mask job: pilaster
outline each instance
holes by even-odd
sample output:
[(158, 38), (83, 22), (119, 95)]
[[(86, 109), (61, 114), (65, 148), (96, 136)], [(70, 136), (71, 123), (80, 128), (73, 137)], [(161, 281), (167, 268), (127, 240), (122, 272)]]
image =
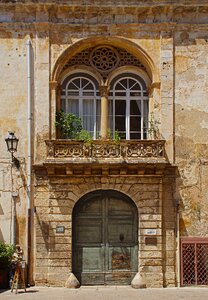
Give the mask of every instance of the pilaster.
[(161, 32), (161, 126), (161, 130), (162, 138), (166, 140), (166, 147), (167, 155), (169, 159), (170, 163), (174, 163), (174, 49), (173, 32)]
[(44, 158), (45, 150), (45, 145), (44, 140), (49, 137), (50, 112), (49, 89), (49, 72), (50, 68), (49, 33), (49, 28), (48, 24), (36, 24), (35, 51), (35, 64), (34, 68), (35, 78), (35, 92), (34, 115), (34, 122), (35, 126), (34, 130), (35, 146), (36, 150), (34, 159), (36, 163), (40, 162)]

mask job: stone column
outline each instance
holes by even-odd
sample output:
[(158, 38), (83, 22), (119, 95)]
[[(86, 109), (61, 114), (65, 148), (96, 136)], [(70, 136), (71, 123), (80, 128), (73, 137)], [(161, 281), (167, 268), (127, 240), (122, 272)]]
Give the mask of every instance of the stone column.
[(100, 132), (102, 140), (103, 139), (107, 139), (108, 135), (108, 87), (104, 85), (102, 86), (100, 86), (101, 104), (101, 119), (100, 124), (101, 132)]

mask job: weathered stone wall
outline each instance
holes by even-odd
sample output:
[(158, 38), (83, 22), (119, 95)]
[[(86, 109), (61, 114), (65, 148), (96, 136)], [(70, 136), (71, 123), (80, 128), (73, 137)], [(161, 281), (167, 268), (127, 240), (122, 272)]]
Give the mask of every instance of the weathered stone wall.
[(177, 252), (179, 245), (177, 245), (177, 203), (175, 199), (175, 178), (165, 178), (163, 181), (163, 192), (162, 190), (163, 198), (163, 228), (162, 226), (163, 246), (164, 274), (164, 285), (169, 287), (177, 285), (177, 279), (178, 281), (177, 274)]
[(176, 162), (179, 168), (180, 176), (178, 180), (178, 200), (180, 205), (181, 217), (181, 235), (188, 236), (207, 236), (208, 233), (207, 228), (208, 212), (206, 208), (207, 198), (206, 174), (207, 170), (207, 143), (206, 138), (208, 135), (208, 108), (207, 104), (208, 90), (208, 81), (207, 77), (208, 73), (207, 65), (208, 57), (208, 45), (207, 40), (208, 36), (207, 32), (202, 27), (200, 32), (194, 30), (189, 32), (185, 29), (176, 33), (175, 58), (175, 123), (176, 143), (175, 147), (176, 151)]
[[(170, 286), (175, 284), (176, 248), (175, 224), (176, 220), (176, 205), (178, 201), (180, 212), (180, 235), (185, 236), (208, 236), (207, 188), (208, 160), (207, 144), (208, 114), (207, 98), (208, 94), (208, 70), (207, 66), (208, 54), (208, 22), (207, 18), (208, 6), (207, 1), (172, 1), (171, 5), (166, 1), (119, 1), (116, 6), (111, 0), (97, 2), (92, 6), (89, 0), (84, 6), (80, 1), (59, 1), (59, 5), (53, 1), (41, 1), (35, 4), (30, 0), (23, 4), (17, 4), (25, 1), (18, 1), (14, 4), (10, 1), (0, 1), (0, 51), (1, 63), (0, 92), (1, 96), (0, 119), (0, 133), (2, 145), (0, 149), (0, 240), (13, 241), (11, 218), (14, 214), (14, 202), (11, 192), (18, 191), (18, 197), (15, 201), (17, 214), (17, 241), (27, 250), (25, 245), (27, 160), (27, 81), (26, 42), (28, 38), (32, 41), (33, 88), (32, 92), (33, 104), (33, 163), (40, 164), (45, 160), (46, 154), (44, 141), (51, 137), (51, 108), (49, 83), (56, 63), (67, 48), (79, 50), (78, 42), (86, 39), (86, 47), (90, 46), (98, 39), (112, 40), (120, 39), (120, 43), (125, 49), (125, 43), (131, 42), (140, 47), (152, 60), (158, 80), (157, 85), (151, 91), (151, 107), (159, 124), (161, 137), (167, 140), (166, 148), (168, 159), (179, 167), (179, 177), (174, 188), (174, 179), (165, 180), (163, 186), (158, 181), (156, 185), (157, 192), (153, 189), (154, 179), (148, 183), (150, 190), (149, 200), (142, 201), (142, 192), (143, 182), (134, 182), (137, 191), (141, 197), (138, 204), (140, 212), (144, 209), (140, 216), (140, 233), (150, 221), (149, 217), (158, 221), (158, 232), (164, 233), (157, 240), (157, 246), (146, 246), (141, 238), (141, 255), (140, 264), (141, 272), (145, 273), (147, 282), (151, 285), (151, 273), (156, 270), (158, 275), (155, 286)], [(71, 241), (71, 212), (74, 204), (86, 188), (86, 181), (76, 184), (68, 182), (57, 188), (58, 182), (39, 181), (35, 191), (36, 215), (36, 237), (37, 241), (36, 270), (36, 279), (40, 282), (50, 282), (58, 284), (56, 275), (57, 269), (66, 277), (70, 269)], [(10, 154), (6, 152), (4, 138), (8, 130), (14, 130), (20, 140), (16, 156), (21, 160), (21, 167), (18, 171), (10, 166)], [(133, 190), (133, 182), (128, 187), (126, 182), (109, 182), (112, 178), (90, 178), (95, 188), (115, 188), (129, 194), (132, 199), (136, 199)], [(55, 227), (58, 222), (65, 224), (66, 230), (64, 238), (55, 235)], [(58, 250), (62, 253), (64, 259), (59, 259)], [(150, 255), (156, 255), (153, 263)], [(162, 206), (162, 211), (157, 211)], [(166, 260), (166, 265), (161, 264)]]
[[(116, 190), (125, 193), (137, 204), (139, 217), (138, 232), (139, 250), (138, 254), (139, 264), (139, 270), (146, 282), (148, 287), (175, 286), (175, 237), (175, 205), (171, 188), (170, 180), (163, 186), (163, 178), (121, 177), (110, 176), (96, 177), (86, 177), (74, 176), (62, 178), (53, 177), (48, 180), (41, 178), (37, 178), (35, 197), (36, 216), (35, 219), (36, 243), (36, 254), (35, 281), (40, 284), (48, 284), (63, 285), (72, 269), (72, 211), (75, 204), (81, 197), (91, 191), (99, 189), (108, 190)], [(146, 240), (146, 229), (156, 229), (156, 244), (148, 244)], [(56, 226), (65, 226), (65, 232), (62, 234), (56, 233)], [(167, 217), (167, 211), (171, 218)], [(154, 273), (154, 280), (151, 279)]]

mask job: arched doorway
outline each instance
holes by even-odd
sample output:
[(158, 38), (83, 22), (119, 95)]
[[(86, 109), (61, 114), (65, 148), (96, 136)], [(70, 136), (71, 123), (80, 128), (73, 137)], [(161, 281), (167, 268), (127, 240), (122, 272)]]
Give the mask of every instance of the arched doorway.
[(83, 197), (76, 205), (73, 211), (73, 272), (82, 285), (122, 285), (129, 284), (136, 273), (138, 269), (138, 219), (137, 208), (130, 198), (119, 192), (108, 190), (102, 190), (90, 193)]

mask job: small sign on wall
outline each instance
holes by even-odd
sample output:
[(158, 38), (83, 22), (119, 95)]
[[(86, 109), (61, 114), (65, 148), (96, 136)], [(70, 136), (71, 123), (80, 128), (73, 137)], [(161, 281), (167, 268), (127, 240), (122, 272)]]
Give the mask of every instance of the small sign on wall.
[(145, 235), (149, 235), (154, 236), (152, 235), (157, 235), (157, 230), (155, 229), (145, 229)]
[(56, 233), (64, 233), (65, 231), (65, 227), (63, 226), (56, 226)]

